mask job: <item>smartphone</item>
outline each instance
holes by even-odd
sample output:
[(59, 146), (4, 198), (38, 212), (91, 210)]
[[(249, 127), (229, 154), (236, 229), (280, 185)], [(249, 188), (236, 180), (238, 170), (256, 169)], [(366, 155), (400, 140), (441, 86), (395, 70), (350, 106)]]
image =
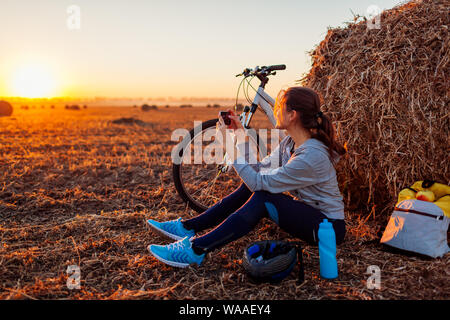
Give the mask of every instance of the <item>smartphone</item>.
[(227, 125), (227, 126), (231, 124), (231, 119), (228, 117), (232, 114), (231, 113), (230, 111), (222, 111), (221, 110), (220, 115), (224, 121), (225, 125)]

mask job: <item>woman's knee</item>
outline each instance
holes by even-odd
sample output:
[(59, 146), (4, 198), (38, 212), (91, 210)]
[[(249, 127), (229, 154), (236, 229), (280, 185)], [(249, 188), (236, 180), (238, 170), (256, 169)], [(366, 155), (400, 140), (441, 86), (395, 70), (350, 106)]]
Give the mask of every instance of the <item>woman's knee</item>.
[(259, 190), (252, 193), (254, 194), (251, 196), (251, 198), (253, 201), (258, 201), (265, 200), (271, 197), (273, 194), (267, 191), (263, 190)]
[(267, 216), (267, 213), (265, 205), (267, 197), (266, 196), (265, 191), (256, 191), (245, 204), (232, 214), (231, 213), (230, 217), (237, 216), (244, 220), (248, 223), (253, 225), (258, 223), (260, 219)]
[(246, 210), (238, 210), (229, 216), (227, 219), (229, 221), (236, 226), (237, 229), (246, 229), (246, 233), (247, 232), (255, 227), (260, 220), (261, 219), (261, 215), (254, 211)]

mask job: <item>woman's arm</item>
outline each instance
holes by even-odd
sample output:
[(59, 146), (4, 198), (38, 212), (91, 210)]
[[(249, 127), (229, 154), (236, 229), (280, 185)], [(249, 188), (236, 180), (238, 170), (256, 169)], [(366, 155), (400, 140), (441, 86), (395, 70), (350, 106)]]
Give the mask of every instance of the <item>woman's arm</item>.
[[(258, 152), (255, 144), (246, 140), (245, 143), (240, 146), (241, 150), (239, 150), (237, 144), (235, 149), (236, 161), (237, 164), (242, 164), (247, 163), (257, 172), (266, 172), (271, 169), (274, 169), (281, 166), (281, 151), (280, 146), (282, 145), (283, 141), (268, 155), (265, 156), (261, 161), (257, 162), (257, 156)], [(239, 140), (238, 143), (239, 146)]]
[(247, 143), (240, 143), (237, 145), (238, 153), (238, 158), (233, 162), (233, 166), (238, 174), (251, 191), (265, 190), (274, 193), (279, 193), (293, 190), (315, 184), (321, 181), (321, 180), (314, 169), (305, 158), (303, 154), (298, 155), (291, 159), (283, 166), (271, 169), (264, 172), (256, 172), (248, 163), (244, 161), (243, 154)]
[[(265, 190), (274, 193), (279, 193), (293, 190), (317, 183), (319, 180), (312, 166), (304, 159), (304, 155), (298, 155), (290, 160), (286, 165), (280, 167), (281, 163), (282, 149), (284, 145), (282, 140), (280, 143), (270, 155), (266, 157), (258, 164), (256, 160), (257, 152), (255, 143), (249, 143), (249, 138), (247, 134), (244, 135), (244, 129), (237, 116), (230, 116), (232, 122), (236, 140), (235, 150), (234, 154), (238, 157), (234, 157), (233, 166), (238, 174), (251, 191)], [(220, 128), (224, 131), (225, 125), (220, 122)], [(260, 171), (260, 166), (267, 170)]]

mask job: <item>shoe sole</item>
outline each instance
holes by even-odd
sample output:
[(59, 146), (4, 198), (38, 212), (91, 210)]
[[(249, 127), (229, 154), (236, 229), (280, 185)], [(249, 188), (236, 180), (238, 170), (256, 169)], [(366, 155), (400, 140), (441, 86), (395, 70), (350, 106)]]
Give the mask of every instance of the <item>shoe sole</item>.
[(163, 258), (154, 253), (151, 249), (149, 245), (147, 249), (155, 258), (164, 263), (171, 266), (181, 268), (185, 268), (189, 266), (190, 264), (178, 262), (170, 261)]
[(174, 240), (178, 240), (176, 241), (183, 239), (182, 237), (175, 235), (164, 230), (152, 224), (147, 220), (147, 225), (151, 227), (153, 229), (161, 233)]

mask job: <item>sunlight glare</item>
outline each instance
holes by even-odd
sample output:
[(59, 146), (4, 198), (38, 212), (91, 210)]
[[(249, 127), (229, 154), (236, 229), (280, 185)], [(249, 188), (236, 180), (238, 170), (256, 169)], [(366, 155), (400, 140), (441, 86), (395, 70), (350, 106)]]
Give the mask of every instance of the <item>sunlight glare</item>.
[(18, 69), (15, 75), (13, 82), (13, 86), (14, 94), (17, 96), (29, 98), (35, 98), (52, 97), (55, 92), (55, 82), (51, 74), (43, 67), (39, 65), (26, 65)]

